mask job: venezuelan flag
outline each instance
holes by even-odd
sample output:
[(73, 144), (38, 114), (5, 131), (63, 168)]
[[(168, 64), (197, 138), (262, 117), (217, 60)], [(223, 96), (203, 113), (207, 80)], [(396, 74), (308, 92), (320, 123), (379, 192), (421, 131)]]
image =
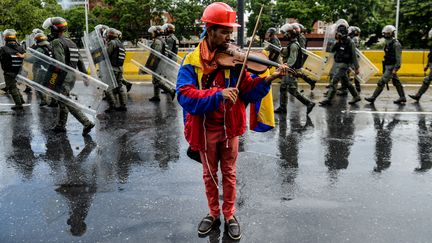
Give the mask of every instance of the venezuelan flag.
[[(265, 132), (270, 130), (275, 127), (274, 110), (272, 92), (271, 87), (270, 90), (266, 96), (259, 101), (254, 103), (250, 104), (250, 122), (249, 126), (251, 130), (258, 132)], [(259, 76), (264, 77), (269, 75), (271, 71), (267, 70), (267, 71)], [(254, 76), (252, 74), (252, 79)]]

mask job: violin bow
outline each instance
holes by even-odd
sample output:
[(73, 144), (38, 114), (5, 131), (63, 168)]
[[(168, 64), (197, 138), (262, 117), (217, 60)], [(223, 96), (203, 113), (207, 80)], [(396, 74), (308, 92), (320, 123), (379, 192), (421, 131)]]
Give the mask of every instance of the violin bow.
[(236, 87), (238, 90), (239, 86), (239, 85), (243, 77), (246, 65), (248, 58), (252, 45), (254, 39), (256, 34), (257, 29), (259, 24), (263, 9), (264, 5), (261, 5), (261, 7), (256, 23), (254, 28), (252, 37), (248, 47), (248, 49), (244, 58), (243, 64), (242, 67), (238, 80)]

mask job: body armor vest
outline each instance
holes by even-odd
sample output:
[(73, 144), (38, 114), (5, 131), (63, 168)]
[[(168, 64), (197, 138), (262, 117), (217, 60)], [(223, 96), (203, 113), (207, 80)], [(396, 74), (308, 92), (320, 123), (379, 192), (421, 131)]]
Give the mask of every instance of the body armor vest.
[(387, 44), (386, 45), (384, 48), (385, 55), (384, 56), (384, 64), (387, 65), (395, 65), (396, 63), (396, 54), (395, 45), (396, 41), (394, 38), (392, 41)]
[(350, 44), (351, 40), (349, 38), (341, 42), (337, 42), (333, 48), (334, 52), (335, 52), (334, 57), (336, 63), (342, 63), (349, 64), (352, 62), (353, 52), (352, 54), (352, 49)]
[(23, 54), (25, 52), (22, 47), (17, 44), (12, 45), (8, 44), (2, 47), (3, 51), (4, 51), (5, 55), (2, 56), (1, 61), (1, 65), (4, 72), (15, 73), (19, 73), (23, 63), (23, 58), (20, 57), (15, 54), (19, 53)]
[(65, 51), (65, 61), (67, 65), (73, 68), (77, 68), (77, 66), (79, 59), (79, 50), (77, 46), (72, 40), (62, 37), (63, 38), (59, 38), (59, 40), (63, 46)]
[(117, 39), (115, 40), (110, 40), (112, 41), (116, 44), (115, 45), (113, 52), (109, 57), (111, 64), (114, 67), (122, 67), (124, 63), (125, 57), (125, 51), (124, 47), (121, 42)]
[(289, 58), (291, 46), (293, 45), (297, 45), (298, 49), (297, 57), (295, 62), (293, 66), (292, 64), (292, 68), (297, 69), (301, 69), (301, 68), (303, 64), (303, 57), (302, 50), (298, 42), (291, 42), (287, 47), (287, 51), (288, 55), (287, 59)]

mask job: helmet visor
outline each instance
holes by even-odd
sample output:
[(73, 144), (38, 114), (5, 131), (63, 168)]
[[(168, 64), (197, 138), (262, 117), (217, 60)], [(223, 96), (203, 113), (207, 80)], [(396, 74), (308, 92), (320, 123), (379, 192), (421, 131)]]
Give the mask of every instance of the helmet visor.
[(42, 25), (43, 30), (44, 29), (47, 29), (51, 27), (52, 25), (52, 23), (51, 18), (47, 18), (49, 19), (46, 19)]

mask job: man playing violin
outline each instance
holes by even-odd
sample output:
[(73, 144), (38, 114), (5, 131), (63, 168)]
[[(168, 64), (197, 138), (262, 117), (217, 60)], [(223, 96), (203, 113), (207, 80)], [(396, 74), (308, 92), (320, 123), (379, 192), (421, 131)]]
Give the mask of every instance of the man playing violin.
[(233, 28), (239, 26), (236, 22), (236, 13), (229, 5), (219, 2), (211, 3), (205, 10), (201, 19), (205, 23), (206, 31), (203, 39), (195, 50), (187, 55), (183, 61), (178, 74), (176, 91), (178, 100), (185, 112), (185, 136), (191, 148), (195, 151), (199, 151), (203, 167), (203, 176), (209, 211), (208, 215), (202, 219), (198, 227), (198, 235), (205, 236), (211, 229), (220, 225), (220, 213), (217, 170), (220, 161), (222, 175), (223, 197), (222, 211), (225, 221), (225, 226), (229, 236), (233, 239), (241, 239), (241, 230), (235, 214), (236, 186), (236, 163), (238, 151), (239, 136), (246, 132), (246, 115), (245, 108), (248, 103), (257, 101), (262, 98), (269, 92), (271, 83), (275, 78), (285, 76), (288, 69), (287, 65), (282, 65), (272, 74), (266, 78), (258, 77), (254, 78), (246, 71), (237, 89), (236, 87), (241, 67), (223, 67), (219, 65), (215, 57), (218, 52), (225, 49), (230, 41)]

